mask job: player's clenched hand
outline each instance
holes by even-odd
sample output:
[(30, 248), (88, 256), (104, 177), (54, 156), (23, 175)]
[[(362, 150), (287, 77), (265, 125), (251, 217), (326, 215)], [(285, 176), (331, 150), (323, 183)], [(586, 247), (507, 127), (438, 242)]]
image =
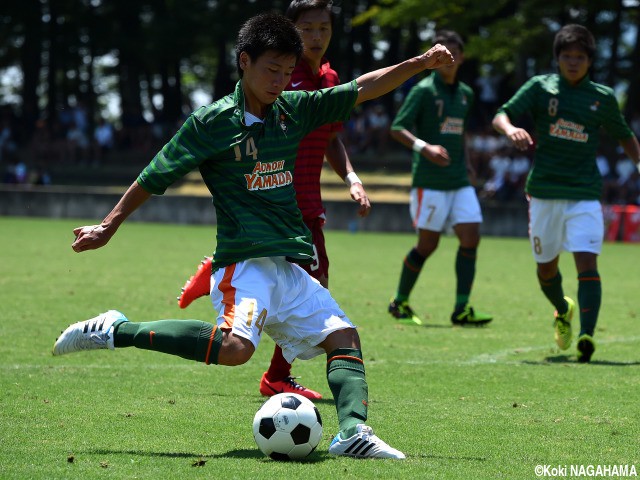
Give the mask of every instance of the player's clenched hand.
[(101, 225), (94, 225), (92, 226), (88, 226), (78, 227), (73, 230), (73, 232), (76, 238), (72, 245), (72, 249), (76, 252), (80, 252), (99, 248), (105, 245), (110, 239), (112, 235), (108, 233), (105, 227)]
[(521, 128), (514, 127), (514, 128), (504, 133), (514, 145), (514, 146), (520, 150), (526, 150), (533, 144), (533, 140), (527, 131)]
[(350, 193), (353, 200), (357, 202), (360, 206), (357, 214), (361, 217), (366, 217), (370, 213), (371, 207), (367, 194), (364, 188), (361, 183), (353, 183), (350, 188)]
[(445, 46), (440, 44), (437, 44), (432, 47), (426, 52), (419, 57), (425, 62), (425, 69), (433, 69), (437, 68), (454, 63), (454, 57), (450, 52)]
[(422, 155), (436, 165), (444, 167), (449, 165), (451, 161), (448, 153), (447, 149), (440, 145), (435, 145), (427, 144), (421, 151)]

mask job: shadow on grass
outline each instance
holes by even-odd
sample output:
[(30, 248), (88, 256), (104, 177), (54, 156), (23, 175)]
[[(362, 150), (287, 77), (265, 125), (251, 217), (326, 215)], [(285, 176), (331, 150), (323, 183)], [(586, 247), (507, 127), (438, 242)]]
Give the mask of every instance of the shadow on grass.
[(407, 458), (421, 458), (435, 460), (465, 461), (470, 462), (486, 462), (488, 458), (484, 457), (465, 456), (447, 455), (421, 454), (417, 454), (415, 455), (408, 455)]
[(409, 330), (413, 329), (430, 328), (441, 328), (452, 329), (452, 324), (424, 323), (422, 325), (418, 325), (409, 321), (396, 321), (394, 325), (396, 328), (404, 330), (405, 328)]
[[(563, 355), (557, 355), (553, 356), (547, 356), (542, 361), (525, 360), (520, 363), (531, 365), (565, 364), (581, 364), (576, 360), (575, 356)], [(601, 360), (591, 360), (587, 365), (612, 366), (621, 367), (640, 366), (640, 361), (634, 361), (624, 362)]]
[[(195, 453), (179, 452), (160, 452), (136, 450), (117, 450), (106, 449), (88, 450), (83, 453), (93, 455), (127, 455), (147, 457), (172, 458), (184, 458), (193, 460), (192, 466), (202, 466), (209, 460), (221, 459), (238, 458), (246, 459), (250, 458), (255, 459), (263, 459), (266, 461), (274, 461), (267, 457), (257, 449), (238, 449), (218, 454), (200, 455)], [(316, 463), (325, 460), (330, 456), (326, 453), (318, 452), (313, 452), (310, 456), (299, 462), (291, 461), (293, 463)]]
[[(236, 458), (243, 458), (262, 459), (270, 462), (274, 461), (266, 456), (256, 449), (238, 449), (218, 454), (204, 455), (199, 455), (194, 453), (180, 452), (155, 452), (136, 450), (120, 450), (98, 449), (85, 451), (84, 454), (99, 455), (128, 455), (148, 457), (173, 458), (184, 458), (192, 460), (192, 467), (204, 466), (208, 460)], [(407, 458), (420, 458), (436, 460), (464, 461), (471, 462), (487, 462), (487, 457), (421, 454), (415, 455), (408, 455)], [(302, 463), (309, 464), (318, 463), (328, 460), (341, 458), (324, 452), (315, 451), (308, 457), (300, 461), (292, 461), (289, 463)]]

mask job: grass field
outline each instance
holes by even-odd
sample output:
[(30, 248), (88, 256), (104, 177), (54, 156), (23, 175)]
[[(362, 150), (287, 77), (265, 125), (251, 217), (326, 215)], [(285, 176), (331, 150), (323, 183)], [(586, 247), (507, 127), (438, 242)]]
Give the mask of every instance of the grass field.
[[(53, 358), (49, 351), (60, 329), (111, 308), (120, 309), (133, 321), (173, 318), (213, 319), (210, 304), (202, 299), (183, 312), (176, 305), (175, 296), (202, 256), (214, 249), (213, 228), (130, 223), (125, 225), (107, 248), (77, 255), (71, 251), (72, 228), (85, 222), (0, 217), (0, 479), (179, 478), (249, 478), (536, 479), (535, 465), (629, 465), (640, 471), (640, 411), (637, 398), (640, 390), (639, 245), (605, 244), (600, 264), (604, 296), (596, 339), (598, 347), (591, 364), (576, 364), (574, 349), (559, 353), (553, 344), (552, 313), (536, 282), (527, 240), (483, 238), (472, 300), (477, 309), (495, 314), (494, 323), (483, 329), (452, 328), (448, 320), (454, 296), (453, 261), (457, 242), (447, 237), (425, 268), (412, 298), (413, 307), (428, 320), (425, 328), (398, 325), (385, 313), (388, 300), (395, 291), (401, 260), (415, 240), (413, 235), (327, 232), (333, 295), (360, 329), (370, 391), (369, 423), (383, 439), (407, 454), (407, 461), (358, 461), (328, 456), (327, 447), (338, 426), (322, 358), (294, 364), (294, 371), (305, 384), (324, 393), (326, 399), (317, 403), (326, 426), (319, 449), (305, 462), (285, 464), (266, 459), (256, 448), (250, 431), (253, 415), (262, 402), (257, 385), (273, 351), (272, 341), (266, 337), (250, 363), (234, 368), (204, 365), (153, 352), (134, 350), (85, 352)], [(567, 295), (576, 296), (575, 270), (569, 255), (561, 257)]]

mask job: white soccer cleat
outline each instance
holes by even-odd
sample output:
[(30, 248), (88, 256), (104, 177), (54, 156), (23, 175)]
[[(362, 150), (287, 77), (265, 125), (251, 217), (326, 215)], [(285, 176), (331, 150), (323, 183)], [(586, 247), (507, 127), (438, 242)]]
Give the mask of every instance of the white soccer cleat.
[(103, 349), (114, 349), (113, 324), (119, 320), (128, 321), (126, 317), (120, 312), (115, 310), (110, 310), (91, 319), (75, 323), (66, 328), (61, 334), (56, 341), (53, 348), (53, 355), (61, 355), (82, 350)]
[(377, 458), (406, 459), (405, 455), (401, 452), (391, 447), (374, 434), (372, 428), (364, 424), (357, 424), (357, 433), (345, 440), (341, 439), (339, 433), (333, 440), (329, 448), (329, 453), (335, 455), (348, 456), (358, 458)]

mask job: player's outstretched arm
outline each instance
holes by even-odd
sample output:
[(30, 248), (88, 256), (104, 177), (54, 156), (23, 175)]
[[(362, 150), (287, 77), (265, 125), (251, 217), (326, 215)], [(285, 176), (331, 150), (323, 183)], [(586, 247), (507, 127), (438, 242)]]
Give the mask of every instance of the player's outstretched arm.
[(359, 204), (358, 215), (362, 217), (366, 217), (370, 213), (371, 207), (369, 199), (360, 179), (356, 175), (350, 161), (346, 148), (338, 135), (333, 133), (327, 145), (325, 152), (326, 159), (338, 176), (346, 182), (349, 187), (351, 198)]
[(401, 63), (364, 74), (356, 79), (358, 86), (358, 97), (355, 104), (359, 104), (368, 100), (377, 98), (391, 91), (399, 86), (413, 76), (427, 69), (434, 69), (454, 62), (453, 56), (445, 46), (436, 44), (425, 53), (407, 60)]
[(149, 198), (151, 194), (145, 190), (135, 181), (128, 189), (114, 208), (99, 225), (77, 227), (73, 231), (76, 238), (72, 245), (72, 249), (77, 252), (81, 252), (87, 250), (97, 249), (107, 244), (124, 220)]
[(513, 143), (515, 147), (523, 151), (528, 149), (533, 144), (533, 140), (527, 131), (512, 124), (510, 118), (504, 113), (499, 113), (493, 118), (492, 125), (495, 130), (504, 135)]

